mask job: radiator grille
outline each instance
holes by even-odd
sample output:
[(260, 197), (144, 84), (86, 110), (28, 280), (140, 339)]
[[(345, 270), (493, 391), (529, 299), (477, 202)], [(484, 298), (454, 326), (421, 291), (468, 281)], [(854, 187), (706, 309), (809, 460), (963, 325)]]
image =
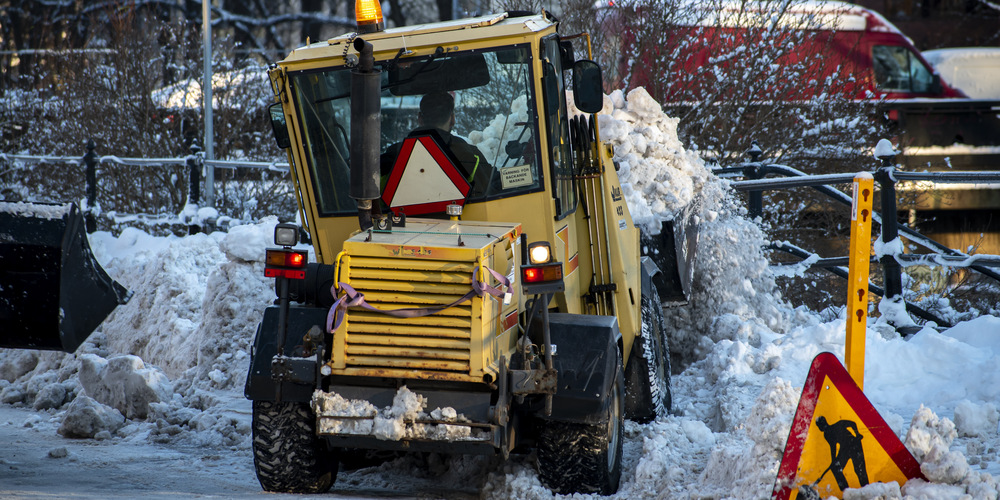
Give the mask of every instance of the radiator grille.
[[(400, 318), (358, 309), (348, 311), (344, 351), (346, 368), (351, 369), (374, 370), (426, 370), (466, 375), (470, 374), (472, 328), (474, 323), (473, 311), (481, 299), (474, 297), (459, 305), (432, 315), (416, 318)], [(452, 262), (428, 260), (353, 256), (350, 262), (349, 279), (352, 287), (364, 294), (366, 301), (375, 308), (387, 310), (441, 306), (455, 302), (470, 291), (475, 264), (470, 262)]]

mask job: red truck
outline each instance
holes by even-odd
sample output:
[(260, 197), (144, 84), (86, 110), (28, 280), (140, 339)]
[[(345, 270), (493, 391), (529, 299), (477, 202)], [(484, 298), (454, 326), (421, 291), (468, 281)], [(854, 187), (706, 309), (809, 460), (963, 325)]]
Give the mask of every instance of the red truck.
[[(779, 2), (710, 2), (664, 4), (610, 0), (617, 3), (599, 5), (600, 31), (617, 57), (618, 80), (614, 88), (644, 88), (675, 116), (683, 116), (693, 105), (738, 103), (740, 112), (754, 113), (753, 108), (777, 101), (827, 105), (830, 99), (877, 102), (895, 137), (894, 143), (904, 154), (896, 159), (908, 169), (1000, 170), (1000, 101), (973, 99), (943, 79), (903, 33), (879, 13), (857, 5), (834, 1), (808, 1), (786, 5)], [(998, 201), (982, 206), (977, 208), (1000, 208)], [(969, 208), (957, 203), (944, 209)]]
[[(718, 87), (719, 79), (732, 77), (731, 67), (737, 59), (748, 56), (748, 46), (770, 44), (774, 49), (756, 52), (755, 56), (772, 56), (774, 65), (781, 68), (777, 73), (800, 82), (791, 87), (779, 82), (764, 91), (784, 94), (775, 97), (783, 99), (808, 99), (821, 94), (830, 94), (852, 99), (966, 98), (965, 93), (945, 83), (903, 33), (877, 12), (852, 4), (834, 1), (795, 3), (783, 10), (775, 3), (730, 2), (719, 4), (682, 6), (674, 13), (651, 15), (649, 4), (637, 7), (621, 3), (601, 9), (605, 29), (619, 48), (618, 75), (628, 75), (619, 82), (630, 88), (642, 86), (661, 102), (676, 102), (697, 98)], [(665, 21), (659, 26), (653, 27), (651, 17)], [(650, 33), (658, 33), (658, 39), (650, 41)], [(666, 68), (674, 70), (665, 75)]]

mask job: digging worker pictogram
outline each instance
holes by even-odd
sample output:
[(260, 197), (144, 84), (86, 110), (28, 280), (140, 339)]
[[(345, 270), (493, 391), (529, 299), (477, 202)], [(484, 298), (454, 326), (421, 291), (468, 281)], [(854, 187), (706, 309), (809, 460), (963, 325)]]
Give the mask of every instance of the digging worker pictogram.
[(860, 482), (860, 486), (866, 486), (869, 482), (865, 464), (864, 452), (861, 441), (863, 437), (859, 432), (855, 422), (848, 420), (841, 420), (829, 425), (824, 417), (820, 416), (816, 421), (817, 426), (830, 446), (831, 454), (831, 465), (823, 472), (830, 471), (833, 475), (839, 487), (843, 491), (849, 487), (848, 482), (843, 472), (848, 461), (852, 462), (856, 474)]

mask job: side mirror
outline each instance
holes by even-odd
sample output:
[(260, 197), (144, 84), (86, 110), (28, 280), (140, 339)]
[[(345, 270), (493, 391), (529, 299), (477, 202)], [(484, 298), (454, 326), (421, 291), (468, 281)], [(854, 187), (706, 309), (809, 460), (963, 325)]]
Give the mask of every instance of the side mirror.
[(278, 146), (283, 149), (286, 149), (290, 147), (290, 140), (287, 127), (286, 122), (281, 103), (274, 103), (268, 107), (274, 136)]
[(941, 77), (939, 73), (935, 72), (936, 73), (932, 73), (929, 92), (935, 95), (940, 95), (943, 93), (943, 89)]
[(601, 70), (599, 65), (595, 62), (591, 60), (579, 60), (573, 66), (573, 89), (575, 105), (581, 111), (588, 113), (595, 113), (600, 111), (603, 107), (603, 87)]

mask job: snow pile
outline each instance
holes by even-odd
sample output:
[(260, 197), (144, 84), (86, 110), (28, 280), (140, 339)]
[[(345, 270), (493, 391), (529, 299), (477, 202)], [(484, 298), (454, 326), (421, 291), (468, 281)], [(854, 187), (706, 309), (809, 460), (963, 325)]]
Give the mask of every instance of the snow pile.
[(725, 339), (740, 339), (757, 343), (762, 332), (783, 331), (788, 327), (790, 312), (782, 300), (762, 249), (767, 240), (758, 225), (746, 219), (746, 210), (734, 197), (726, 182), (714, 176), (695, 152), (686, 150), (677, 136), (678, 119), (667, 116), (643, 88), (637, 88), (625, 95), (619, 90), (606, 97), (603, 111), (598, 117), (601, 138), (612, 143), (623, 193), (635, 223), (654, 233), (659, 233), (661, 221), (674, 221), (688, 212), (697, 224), (699, 239), (695, 265), (696, 276), (688, 307), (667, 310), (667, 321), (676, 328), (671, 335), (671, 352), (683, 363), (700, 358), (713, 343)]
[(777, 472), (799, 398), (799, 391), (786, 381), (777, 378), (768, 383), (757, 399), (741, 429), (726, 438), (720, 445), (712, 450), (705, 469), (699, 479), (699, 489), (706, 493), (713, 492), (719, 496), (725, 496), (735, 488), (747, 492), (748, 498), (761, 498), (769, 496)]
[(940, 418), (929, 409), (921, 406), (914, 416), (905, 441), (906, 446), (921, 464), (921, 471), (929, 482), (918, 480), (910, 480), (900, 489), (904, 495), (920, 498), (956, 498), (997, 499), (999, 490), (996, 479), (989, 474), (972, 471), (965, 456), (958, 450), (950, 449), (958, 434), (952, 421), (946, 418)]
[[(226, 258), (219, 248), (219, 240), (225, 234), (197, 235), (182, 238), (167, 238), (166, 243), (149, 250), (142, 249), (148, 236), (134, 229), (124, 231), (117, 245), (126, 247), (126, 255), (112, 259), (105, 267), (109, 271), (125, 268), (125, 272), (112, 276), (135, 294), (128, 305), (116, 309), (102, 327), (107, 348), (111, 352), (133, 354), (158, 367), (171, 377), (176, 377), (195, 364), (200, 337), (196, 335), (208, 277)], [(94, 245), (95, 257), (101, 258), (101, 245)]]
[(991, 403), (986, 403), (982, 405), (978, 405), (967, 400), (964, 400), (957, 405), (955, 409), (955, 421), (956, 429), (960, 435), (968, 437), (975, 437), (987, 435), (993, 430), (998, 428), (998, 424), (1000, 424), (1000, 415), (995, 404)]
[[(249, 445), (250, 425), (246, 410), (233, 412), (232, 401), (248, 405), (241, 392), (249, 360), (250, 343), (265, 308), (274, 300), (273, 280), (264, 278), (262, 260), (277, 220), (271, 216), (257, 224), (233, 228), (232, 232), (178, 237), (155, 237), (136, 229), (125, 229), (118, 238), (104, 232), (91, 235), (91, 249), (110, 275), (134, 292), (131, 302), (116, 309), (74, 356), (55, 352), (13, 350), (0, 352), (0, 401), (10, 404), (25, 403), (41, 409), (64, 410), (63, 421), (67, 436), (93, 437), (103, 430), (107, 435), (156, 442), (171, 441), (201, 445)], [(114, 411), (119, 425), (106, 425)], [(77, 406), (65, 406), (79, 399)]]
[(620, 89), (605, 97), (604, 108), (598, 116), (598, 124), (601, 140), (610, 142), (614, 147), (614, 159), (618, 164), (622, 190), (634, 222), (654, 234), (659, 233), (661, 220), (674, 220), (680, 211), (692, 205), (703, 186), (713, 176), (695, 152), (686, 150), (677, 136), (678, 119), (670, 117), (663, 113), (659, 104), (641, 87), (629, 92), (626, 98)]

